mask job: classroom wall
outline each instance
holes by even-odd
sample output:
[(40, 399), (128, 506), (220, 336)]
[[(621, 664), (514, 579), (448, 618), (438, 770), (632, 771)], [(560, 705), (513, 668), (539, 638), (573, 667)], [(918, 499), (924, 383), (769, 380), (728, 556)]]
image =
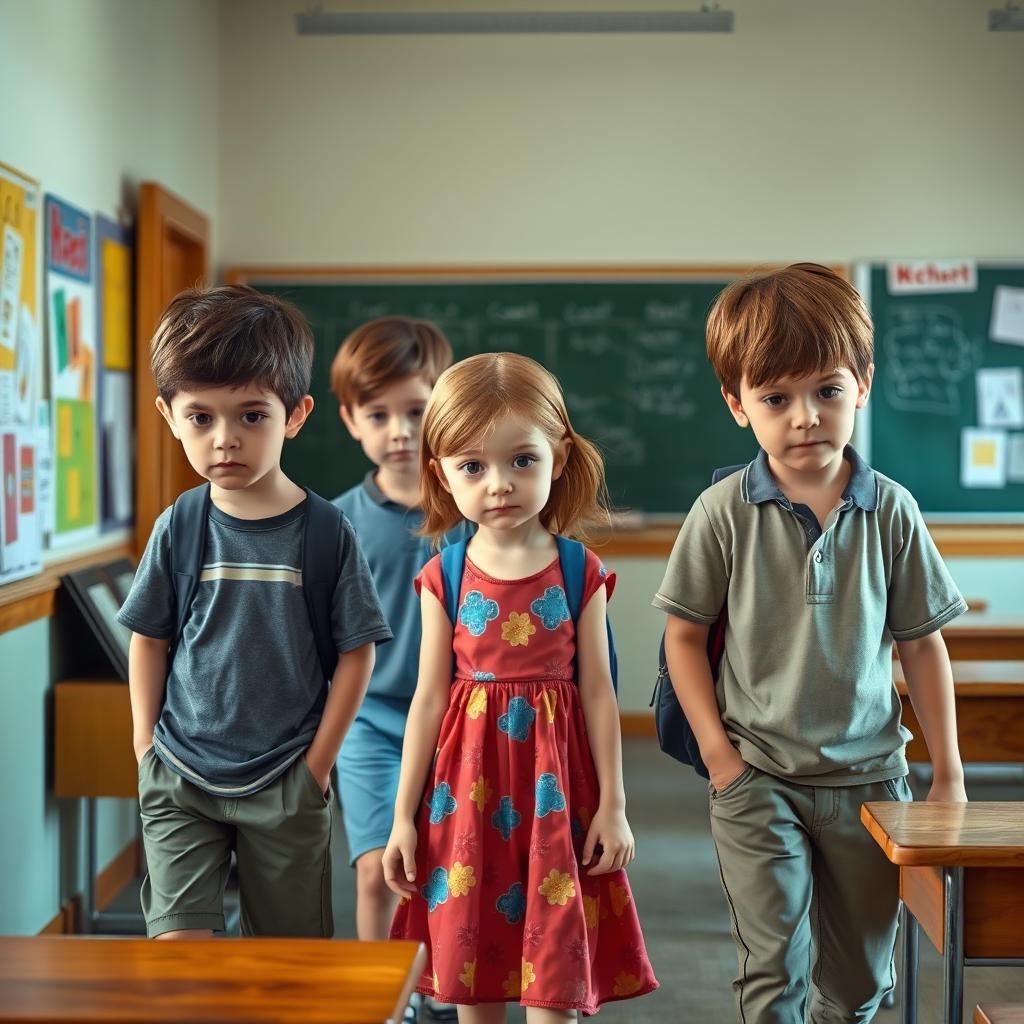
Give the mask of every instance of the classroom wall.
[[(301, 0), (225, 0), (223, 8), (220, 256), (225, 263), (636, 263), (959, 255), (1020, 257), (1024, 222), (1019, 186), (1024, 144), (1012, 103), (1024, 84), (1024, 34), (986, 31), (991, 0), (723, 0), (736, 14), (736, 33), (621, 36), (306, 37), (294, 33), (294, 13), (306, 6)], [(381, 0), (373, 9), (537, 8), (536, 0)], [(630, 8), (621, 0), (558, 0), (558, 8)], [(644, 9), (700, 6), (676, 0), (644, 0)], [(367, 9), (353, 0), (331, 0), (328, 10)]]
[[(1010, 99), (1024, 89), (1024, 34), (987, 32), (988, 0), (730, 0), (738, 28), (733, 35), (617, 36), (299, 37), (292, 26), (301, 2), (225, 0), (222, 13), (221, 264), (592, 264), (750, 262), (786, 259), (849, 260), (898, 256), (1024, 256), (1024, 203), (1019, 195), (1024, 136), (1013, 121)], [(610, 610), (620, 649), (622, 708), (636, 712), (647, 710), (663, 618), (648, 607), (665, 560), (614, 558), (621, 582)], [(967, 595), (989, 599), (993, 614), (1024, 614), (1019, 580), (1024, 561), (956, 559), (950, 565)], [(536, 8), (535, 0), (480, 0), (472, 8)], [(560, 0), (559, 7), (628, 7), (613, 0)], [(426, 0), (415, 8), (455, 9), (459, 4)], [(678, 7), (676, 0), (646, 0), (644, 8)], [(408, 4), (385, 0), (376, 9), (408, 9)], [(340, 0), (330, 10), (358, 9)]]
[[(41, 180), (46, 189), (83, 208), (116, 217), (123, 204), (132, 210), (138, 181), (157, 180), (211, 216), (216, 234), (218, 219), (218, 8), (207, 0), (86, 0), (0, 0), (0, 159)], [(58, 626), (42, 620), (0, 636), (0, 716), (4, 738), (0, 748), (0, 817), (3, 823), (0, 845), (0, 933), (34, 933), (57, 913), (62, 900), (80, 887), (74, 854), (80, 836), (76, 806), (60, 807), (49, 795), (48, 696), (58, 662), (67, 660)], [(127, 842), (134, 828), (132, 806), (124, 801), (100, 801), (100, 862), (105, 865)], [(62, 655), (51, 660), (51, 644)]]

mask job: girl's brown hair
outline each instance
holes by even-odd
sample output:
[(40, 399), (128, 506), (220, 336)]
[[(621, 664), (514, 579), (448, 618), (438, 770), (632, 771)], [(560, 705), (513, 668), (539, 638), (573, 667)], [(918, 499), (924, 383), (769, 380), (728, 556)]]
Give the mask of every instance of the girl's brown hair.
[(856, 288), (829, 268), (815, 263), (798, 263), (779, 270), (739, 280), (728, 286), (717, 298), (708, 317), (706, 332), (708, 357), (725, 391), (738, 398), (743, 377), (750, 387), (760, 387), (781, 380), (847, 367), (860, 383), (865, 380), (873, 357), (873, 331), (870, 316)]
[(588, 527), (609, 522), (603, 459), (595, 446), (572, 429), (562, 392), (555, 377), (536, 361), (516, 353), (484, 353), (456, 363), (440, 375), (425, 411), (421, 448), (421, 503), (425, 518), (421, 532), (438, 544), (441, 537), (463, 519), (456, 505), (430, 466), (430, 461), (468, 450), (481, 443), (501, 418), (511, 416), (540, 428), (553, 446), (567, 437), (571, 442), (564, 470), (552, 484), (549, 499), (539, 516), (543, 526), (550, 531), (585, 538)]

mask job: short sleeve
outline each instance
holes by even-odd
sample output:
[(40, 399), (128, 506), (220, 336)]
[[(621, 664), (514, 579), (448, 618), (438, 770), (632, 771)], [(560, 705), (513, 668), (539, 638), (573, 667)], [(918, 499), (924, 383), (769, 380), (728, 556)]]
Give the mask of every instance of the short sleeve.
[(168, 508), (156, 519), (128, 596), (117, 616), (119, 622), (134, 632), (155, 639), (172, 639), (176, 631), (176, 601), (171, 573), (170, 554), (170, 520), (172, 508)]
[(916, 503), (908, 497), (908, 501), (901, 504), (898, 513), (902, 530), (902, 542), (893, 557), (888, 594), (887, 623), (894, 640), (914, 640), (930, 634), (967, 610), (967, 605), (955, 584), (928, 531)]
[(662, 583), (652, 602), (653, 606), (668, 613), (701, 625), (712, 625), (718, 618), (728, 594), (729, 572), (723, 545), (715, 530), (702, 499), (699, 497), (687, 515), (674, 544)]
[(440, 555), (436, 555), (428, 562), (414, 579), (413, 583), (417, 596), (420, 596), (424, 588), (436, 597), (442, 606), (446, 607)]
[(585, 609), (596, 591), (603, 585), (606, 589), (606, 599), (610, 601), (616, 585), (616, 574), (605, 567), (599, 557), (592, 551), (587, 548), (585, 556), (583, 590), (581, 607)]
[(392, 639), (392, 633), (385, 618), (367, 562), (360, 548), (354, 530), (346, 517), (343, 521), (343, 533), (338, 577), (333, 596), (331, 618), (333, 638), (336, 650), (340, 653), (353, 650), (370, 642), (381, 643)]

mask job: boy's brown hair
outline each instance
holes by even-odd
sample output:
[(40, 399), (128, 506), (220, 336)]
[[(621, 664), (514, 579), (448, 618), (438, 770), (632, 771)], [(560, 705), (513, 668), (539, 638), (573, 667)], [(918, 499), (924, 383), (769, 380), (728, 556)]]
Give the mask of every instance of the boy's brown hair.
[(433, 386), (440, 375), (452, 362), (452, 349), (442, 331), (430, 321), (401, 316), (387, 316), (370, 321), (355, 329), (342, 343), (332, 363), (330, 374), (331, 389), (341, 405), (350, 410), (365, 403), (390, 384), (414, 376), (421, 376)]
[(200, 387), (241, 387), (253, 383), (279, 396), (289, 416), (309, 390), (314, 350), (313, 334), (302, 312), (290, 303), (240, 284), (209, 289), (193, 288), (179, 293), (166, 308), (150, 344), (152, 370), (160, 396), (169, 404), (179, 391)]
[(873, 356), (873, 331), (870, 315), (854, 286), (827, 267), (813, 263), (797, 263), (783, 269), (745, 278), (728, 286), (717, 298), (708, 317), (706, 331), (708, 356), (725, 391), (738, 398), (743, 378), (752, 389), (785, 379), (848, 368), (860, 383), (866, 379)]

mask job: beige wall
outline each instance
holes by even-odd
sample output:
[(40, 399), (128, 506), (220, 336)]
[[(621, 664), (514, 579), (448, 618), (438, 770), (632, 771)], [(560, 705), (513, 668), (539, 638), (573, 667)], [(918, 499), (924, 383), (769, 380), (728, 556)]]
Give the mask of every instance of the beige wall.
[[(300, 0), (226, 0), (223, 7), (220, 256), (225, 263), (564, 262), (689, 262), (959, 255), (1012, 257), (1022, 255), (1024, 135), (1019, 128), (1019, 101), (1024, 83), (1024, 34), (986, 31), (987, 0), (722, 0), (737, 12), (735, 34), (645, 36), (299, 37), (293, 27)], [(380, 5), (417, 10), (484, 6), (446, 0)], [(630, 7), (620, 0), (559, 0), (558, 7)], [(696, 1), (644, 0), (643, 7), (698, 7)], [(496, 0), (487, 6), (537, 8), (536, 0)], [(327, 9), (368, 9), (349, 0), (332, 0)]]
[[(205, 0), (0, 0), (0, 160), (42, 180), (43, 187), (80, 207), (116, 218), (123, 204), (133, 210), (136, 183), (156, 179), (210, 215), (216, 228), (218, 216), (218, 7)], [(4, 741), (0, 746), (0, 811), (5, 839), (0, 843), (0, 875), (7, 883), (0, 905), (0, 933), (32, 933), (43, 926), (80, 882), (76, 874), (76, 844), (80, 838), (74, 806), (59, 807), (48, 792), (50, 750), (47, 726), (49, 690), (57, 663), (74, 664), (58, 619), (33, 623), (0, 637), (0, 710)], [(100, 801), (101, 865), (121, 848), (138, 824), (128, 801)]]

